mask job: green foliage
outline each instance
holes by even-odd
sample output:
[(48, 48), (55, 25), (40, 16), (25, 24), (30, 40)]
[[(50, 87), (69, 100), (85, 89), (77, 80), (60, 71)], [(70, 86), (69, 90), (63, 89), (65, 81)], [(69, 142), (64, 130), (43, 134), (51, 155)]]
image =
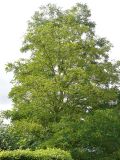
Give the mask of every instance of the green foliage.
[(53, 5), (42, 6), (35, 14), (29, 22), (27, 31), (24, 37), (23, 45), (21, 49), (22, 52), (30, 52), (31, 56), (27, 59), (20, 59), (13, 63), (9, 63), (6, 67), (6, 71), (12, 71), (14, 75), (12, 82), (13, 86), (8, 96), (13, 100), (13, 106), (12, 110), (4, 112), (6, 117), (11, 119), (11, 124), (9, 130), (12, 136), (15, 137), (15, 145), (12, 149), (18, 148), (23, 149), (31, 148), (32, 149), (53, 147), (71, 151), (73, 158), (77, 160), (82, 159), (92, 159), (108, 157), (113, 153), (120, 148), (120, 144), (119, 137), (120, 137), (119, 118), (118, 112), (114, 113), (117, 109), (119, 110), (120, 101), (119, 80), (119, 70), (120, 62), (113, 63), (109, 60), (109, 56), (108, 54), (112, 46), (110, 42), (103, 38), (96, 36), (95, 31), (95, 23), (91, 21), (90, 17), (91, 15), (89, 10), (86, 5), (84, 5), (79, 3), (67, 10), (63, 10)]
[(59, 149), (48, 149), (44, 150), (41, 149), (41, 150), (32, 151), (28, 150), (22, 150), (6, 151), (1, 151), (0, 154), (0, 160), (72, 160), (72, 158), (70, 154), (71, 153), (69, 153), (65, 151), (63, 151)]
[(92, 110), (109, 107), (109, 102), (111, 101), (116, 102), (118, 98), (118, 89), (117, 84), (119, 80), (118, 73), (118, 69), (119, 65), (115, 64), (113, 65), (108, 59), (108, 53), (112, 45), (104, 38), (99, 38), (94, 34), (95, 24), (90, 19), (90, 12), (86, 5), (78, 4), (67, 11), (63, 11), (52, 4), (41, 8), (38, 12), (37, 11), (29, 23), (27, 32), (24, 38), (22, 49), (23, 52), (31, 51), (31, 57), (27, 60), (22, 59), (12, 64), (7, 65), (6, 70), (14, 72), (13, 87), (8, 96), (12, 99), (14, 105), (13, 110), (6, 115), (13, 121), (25, 119), (39, 123), (45, 126), (52, 122), (59, 122), (61, 115), (68, 114), (75, 112), (84, 113), (91, 107)]
[(1, 113), (0, 114), (0, 150), (4, 150), (9, 149), (14, 146), (14, 140), (13, 140), (8, 128), (10, 127), (8, 125), (4, 123), (4, 119)]
[(76, 118), (70, 117), (68, 119), (68, 116), (63, 118), (58, 124), (53, 125), (54, 134), (51, 139), (44, 143), (43, 146), (56, 147), (63, 149), (68, 149), (70, 150), (72, 155), (76, 160), (81, 159), (86, 160), (93, 159), (97, 159), (106, 157), (110, 157), (114, 158), (116, 156), (111, 156), (114, 155), (118, 152), (119, 154), (120, 142), (120, 127), (119, 123), (120, 119), (120, 114), (118, 110), (112, 109), (108, 109), (106, 110), (100, 110), (96, 111), (92, 114), (88, 114), (83, 120), (79, 115), (79, 121), (77, 116)]
[(15, 123), (14, 123), (10, 126), (9, 131), (13, 137), (14, 137), (18, 138), (15, 140), (18, 140), (14, 143), (16, 143), (17, 150), (18, 148), (23, 149), (30, 148), (34, 149), (38, 147), (37, 146), (41, 143), (41, 141), (45, 140), (46, 136), (45, 138), (46, 131), (45, 128), (44, 128), (39, 124), (32, 122), (28, 122), (25, 120), (21, 120), (23, 121), (15, 121)]

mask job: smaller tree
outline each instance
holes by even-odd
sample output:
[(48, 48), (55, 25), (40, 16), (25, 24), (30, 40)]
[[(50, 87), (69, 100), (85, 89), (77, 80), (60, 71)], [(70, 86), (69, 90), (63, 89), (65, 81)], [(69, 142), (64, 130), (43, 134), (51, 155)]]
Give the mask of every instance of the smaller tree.
[(53, 125), (54, 134), (53, 137), (41, 145), (43, 146), (56, 147), (61, 148), (65, 150), (71, 150), (73, 157), (77, 160), (81, 158), (83, 160), (89, 160), (90, 158), (94, 160), (98, 159), (102, 159), (108, 156), (108, 160), (113, 155), (118, 152), (119, 154), (120, 146), (120, 127), (119, 123), (120, 119), (120, 112), (117, 111), (119, 110), (111, 109), (108, 109), (104, 110), (98, 110), (93, 113), (94, 114), (88, 114), (87, 118), (82, 119), (82, 118), (78, 120), (77, 117), (65, 117), (61, 119), (60, 123)]
[(43, 140), (45, 140), (45, 136), (44, 135), (46, 134), (46, 130), (42, 127), (42, 125), (36, 123), (31, 121), (31, 123), (29, 120), (29, 122), (25, 120), (21, 120), (23, 121), (17, 121), (12, 124), (11, 125), (9, 129), (9, 130), (13, 137), (15, 137), (16, 141), (14, 139), (15, 143), (15, 147), (11, 148), (14, 149), (26, 149), (28, 148), (35, 149), (40, 145)]
[(9, 149), (10, 145), (9, 141), (10, 142), (11, 141), (11, 137), (8, 130), (8, 125), (4, 123), (4, 119), (2, 113), (0, 113), (0, 150), (4, 150)]

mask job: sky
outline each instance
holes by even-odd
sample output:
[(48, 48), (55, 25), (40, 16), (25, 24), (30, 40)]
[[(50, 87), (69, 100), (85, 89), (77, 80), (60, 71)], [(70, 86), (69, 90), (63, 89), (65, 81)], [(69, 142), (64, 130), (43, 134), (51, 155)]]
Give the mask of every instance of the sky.
[(8, 99), (8, 94), (12, 86), (10, 82), (12, 79), (12, 73), (6, 73), (5, 70), (5, 64), (16, 61), (18, 58), (23, 57), (27, 57), (27, 55), (19, 52), (22, 45), (22, 40), (27, 28), (27, 22), (38, 8), (42, 5), (49, 4), (47, 3), (52, 3), (57, 4), (57, 5), (66, 9), (69, 8), (78, 2), (86, 3), (91, 11), (92, 15), (92, 20), (95, 21), (96, 25), (96, 33), (98, 36), (105, 37), (112, 43), (114, 47), (113, 48), (110, 52), (110, 58), (116, 60), (120, 60), (120, 17), (119, 19), (120, 13), (120, 0), (67, 0), (0, 0), (0, 76), (0, 110), (4, 110), (9, 109), (12, 107), (12, 103), (10, 99)]

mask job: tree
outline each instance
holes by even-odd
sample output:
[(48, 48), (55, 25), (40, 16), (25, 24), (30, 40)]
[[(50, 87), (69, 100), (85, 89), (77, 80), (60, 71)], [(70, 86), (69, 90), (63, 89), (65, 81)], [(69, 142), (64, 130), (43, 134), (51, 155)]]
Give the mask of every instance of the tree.
[[(109, 60), (109, 56), (108, 54), (112, 45), (104, 38), (100, 38), (95, 35), (95, 23), (90, 20), (91, 13), (86, 5), (78, 3), (70, 9), (64, 11), (54, 5), (42, 6), (39, 11), (35, 12), (35, 14), (29, 22), (27, 31), (25, 35), (23, 45), (21, 49), (22, 52), (30, 52), (31, 54), (30, 59), (21, 59), (13, 63), (9, 63), (6, 68), (7, 71), (14, 71), (13, 86), (8, 96), (13, 100), (13, 109), (6, 112), (6, 117), (11, 118), (11, 123), (18, 128), (22, 126), (21, 122), (37, 124), (36, 125), (41, 127), (41, 136), (33, 139), (33, 140), (36, 147), (41, 146), (52, 138), (55, 133), (55, 129), (53, 130), (54, 126), (58, 124), (65, 117), (69, 117), (69, 121), (75, 118), (79, 121), (97, 110), (104, 110), (108, 108), (114, 108), (119, 105), (119, 89), (118, 85), (119, 79), (119, 62), (113, 64)], [(30, 133), (26, 123), (21, 132), (23, 139), (26, 133)], [(24, 144), (23, 148), (32, 146)], [(39, 144), (35, 143), (39, 139)], [(77, 145), (78, 141), (74, 144)], [(31, 135), (34, 135), (33, 131)], [(21, 125), (16, 125), (17, 123)], [(38, 128), (38, 133), (40, 132)]]
[[(54, 133), (52, 137), (47, 141), (43, 144), (43, 145), (51, 147), (55, 147), (60, 148), (66, 150), (71, 150), (72, 156), (73, 154), (74, 159), (79, 160), (77, 159), (88, 160), (90, 159), (95, 160), (97, 159), (102, 160), (107, 156), (107, 160), (112, 158), (113, 159), (116, 157), (117, 153), (120, 153), (120, 127), (119, 123), (120, 119), (120, 114), (118, 110), (112, 109), (107, 109), (105, 110), (98, 110), (96, 111), (92, 114), (88, 115), (83, 119), (78, 120), (78, 119), (74, 117), (71, 121), (69, 117), (63, 117), (59, 123), (53, 125), (53, 129)], [(120, 156), (118, 156), (119, 160)]]
[(0, 115), (0, 150), (4, 150), (12, 148), (14, 148), (13, 145), (14, 147), (13, 143), (14, 145), (14, 140), (11, 138), (12, 136), (9, 131), (9, 125), (5, 123), (4, 122), (4, 118), (1, 112)]

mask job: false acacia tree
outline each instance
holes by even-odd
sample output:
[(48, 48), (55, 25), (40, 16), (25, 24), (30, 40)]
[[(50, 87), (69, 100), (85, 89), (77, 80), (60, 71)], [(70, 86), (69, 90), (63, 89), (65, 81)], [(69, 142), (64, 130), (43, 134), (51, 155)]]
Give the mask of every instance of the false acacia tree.
[[(119, 100), (118, 96), (119, 92), (118, 84), (119, 80), (119, 63), (110, 63), (108, 54), (111, 48), (111, 43), (104, 38), (96, 37), (95, 30), (95, 23), (90, 18), (91, 14), (86, 5), (78, 3), (70, 9), (66, 10), (62, 10), (62, 9), (50, 4), (46, 6), (43, 6), (37, 11), (29, 22), (27, 31), (24, 37), (23, 45), (21, 49), (22, 52), (30, 52), (31, 56), (27, 59), (20, 59), (13, 63), (9, 63), (6, 68), (7, 71), (13, 71), (14, 75), (12, 82), (13, 86), (8, 96), (13, 100), (13, 107), (11, 111), (7, 111), (5, 115), (11, 118), (12, 127), (19, 127), (22, 121), (23, 133), (31, 134), (36, 137), (37, 129), (39, 134), (41, 131), (39, 138), (41, 144), (50, 139), (54, 132), (52, 126), (59, 123), (63, 117), (69, 117), (69, 120), (75, 119), (78, 121), (82, 118), (84, 118), (95, 111), (98, 110), (110, 108), (114, 108), (118, 106)], [(26, 128), (26, 122), (33, 123), (35, 128), (36, 128), (36, 132), (32, 131), (32, 133), (28, 126), (28, 131)], [(34, 138), (30, 140), (29, 146), (34, 143), (36, 147), (36, 140)], [(39, 130), (38, 124), (42, 130)], [(27, 139), (25, 139), (26, 144)]]

